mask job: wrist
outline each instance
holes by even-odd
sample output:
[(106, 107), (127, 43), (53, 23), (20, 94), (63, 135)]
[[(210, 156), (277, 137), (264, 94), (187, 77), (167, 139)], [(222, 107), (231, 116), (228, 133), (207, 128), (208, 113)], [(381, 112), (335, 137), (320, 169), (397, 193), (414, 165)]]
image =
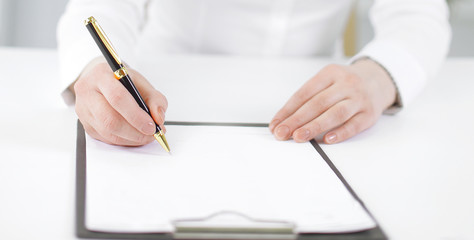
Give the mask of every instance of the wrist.
[(377, 101), (381, 104), (383, 113), (393, 114), (399, 111), (401, 107), (401, 100), (396, 83), (395, 82), (390, 74), (382, 65), (368, 57), (364, 57), (354, 61), (351, 66), (361, 77), (370, 81), (375, 88), (375, 93)]

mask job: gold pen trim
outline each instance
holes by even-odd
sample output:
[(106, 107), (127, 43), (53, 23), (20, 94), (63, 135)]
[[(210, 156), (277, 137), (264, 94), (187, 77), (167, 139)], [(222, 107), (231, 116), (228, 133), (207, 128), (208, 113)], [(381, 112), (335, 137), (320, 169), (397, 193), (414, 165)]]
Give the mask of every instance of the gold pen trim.
[[(84, 23), (90, 32), (95, 41), (112, 69), (114, 73), (114, 77), (118, 80), (122, 79), (128, 75), (128, 72), (122, 63), (110, 41), (101, 27), (93, 16), (91, 16), (84, 21)], [(135, 98), (137, 102), (140, 106), (144, 110), (151, 115), (147, 107), (142, 98), (136, 89), (131, 79), (128, 79), (128, 83), (122, 82), (122, 83), (129, 91)], [(166, 151), (170, 153), (170, 148), (164, 134), (158, 126), (157, 127), (158, 133), (157, 131), (154, 135), (155, 138)], [(102, 48), (105, 46), (106, 50)], [(130, 86), (133, 90), (129, 88)]]
[(91, 16), (85, 20), (85, 25), (89, 24), (93, 24), (92, 25), (96, 31), (98, 33), (99, 37), (104, 44), (107, 49), (112, 56), (118, 64), (122, 64), (122, 63), (118, 55), (115, 50), (110, 41), (96, 20), (93, 16)]
[(128, 73), (125, 67), (123, 67), (119, 69), (114, 72), (114, 75), (117, 80), (119, 80), (127, 75), (128, 75)]
[(160, 143), (160, 145), (168, 152), (170, 152), (170, 148), (163, 132), (161, 131), (160, 131), (154, 134), (155, 139)]

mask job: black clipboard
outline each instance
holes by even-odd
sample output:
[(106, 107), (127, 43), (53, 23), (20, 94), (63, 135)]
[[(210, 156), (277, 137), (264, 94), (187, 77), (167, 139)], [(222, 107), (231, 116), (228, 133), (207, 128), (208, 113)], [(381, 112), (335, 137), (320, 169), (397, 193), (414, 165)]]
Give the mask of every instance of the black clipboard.
[[(117, 233), (93, 231), (86, 228), (85, 216), (86, 210), (86, 166), (87, 162), (86, 155), (86, 143), (85, 132), (83, 127), (78, 119), (77, 124), (76, 159), (76, 209), (75, 224), (76, 236), (80, 238), (91, 239), (161, 239), (165, 240), (172, 239), (176, 239), (177, 234), (167, 233)], [(352, 233), (318, 234), (299, 234), (295, 235), (290, 239), (313, 240), (334, 240), (338, 239), (351, 240), (379, 240), (388, 239), (373, 216), (368, 210), (364, 204), (347, 182), (342, 175), (314, 139), (310, 142), (316, 150), (323, 158), (351, 194), (361, 205), (364, 209), (376, 223), (375, 228), (359, 232)], [(242, 123), (213, 123), (191, 122), (167, 122), (166, 125), (186, 125), (229, 126), (241, 126), (264, 127), (269, 126), (266, 124)], [(252, 239), (252, 235), (244, 235), (239, 236), (240, 239)], [(226, 238), (225, 235), (220, 235), (219, 239), (238, 239), (236, 238)], [(268, 235), (265, 239), (275, 239), (274, 235)], [(184, 237), (180, 239), (194, 239), (191, 237)], [(279, 239), (288, 239), (286, 236)], [(260, 235), (266, 235), (263, 231)]]

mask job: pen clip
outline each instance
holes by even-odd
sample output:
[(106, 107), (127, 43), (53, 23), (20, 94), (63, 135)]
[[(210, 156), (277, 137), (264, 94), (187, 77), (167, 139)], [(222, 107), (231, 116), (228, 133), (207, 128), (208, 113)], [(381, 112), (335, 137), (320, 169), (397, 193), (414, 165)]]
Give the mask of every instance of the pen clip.
[(103, 43), (110, 54), (116, 62), (119, 65), (123, 64), (122, 63), (112, 44), (103, 30), (96, 20), (93, 16), (91, 16), (85, 20), (85, 25), (91, 24), (98, 35), (102, 43)]

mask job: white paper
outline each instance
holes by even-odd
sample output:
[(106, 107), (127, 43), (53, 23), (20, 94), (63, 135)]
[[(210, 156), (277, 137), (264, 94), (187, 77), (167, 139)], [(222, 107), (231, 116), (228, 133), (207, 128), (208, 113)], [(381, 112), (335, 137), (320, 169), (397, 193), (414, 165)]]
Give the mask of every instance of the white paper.
[(202, 218), (221, 211), (236, 211), (255, 219), (285, 221), (296, 224), (298, 232), (317, 232), (321, 233), (358, 231), (375, 227), (375, 223), (348, 191), (335, 174), (310, 143), (296, 143), (292, 141), (276, 141), (267, 128), (259, 127), (185, 126), (176, 126), (168, 125), (166, 134), (171, 150), (171, 154), (166, 153), (157, 142), (141, 147), (123, 147), (108, 145), (87, 136), (86, 227), (91, 230), (114, 232), (173, 232), (172, 221), (181, 219)]

